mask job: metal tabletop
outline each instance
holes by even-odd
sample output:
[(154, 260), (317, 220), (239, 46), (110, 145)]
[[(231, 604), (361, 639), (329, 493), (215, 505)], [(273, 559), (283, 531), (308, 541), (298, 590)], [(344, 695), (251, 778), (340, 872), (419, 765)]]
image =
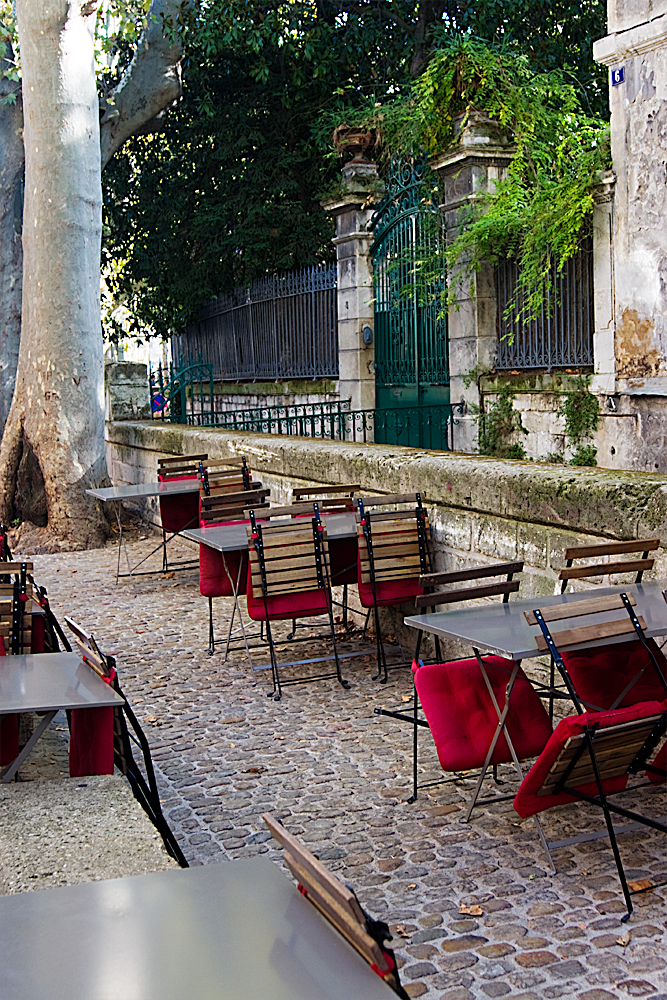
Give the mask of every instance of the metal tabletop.
[[(189, 529), (181, 532), (182, 536), (192, 541), (204, 544), (217, 551), (226, 552), (247, 549), (248, 543), (245, 524), (231, 524), (229, 525), (213, 526), (196, 529)], [(322, 515), (327, 531), (327, 538), (329, 542), (341, 539), (356, 537), (356, 520), (354, 511), (343, 513), (326, 513)], [(280, 523), (274, 520), (273, 524)]]
[(258, 857), (178, 870), (174, 870), (0, 897), (0, 996), (4, 1000), (264, 1000), (391, 1000), (392, 991), (267, 858)]
[[(621, 593), (633, 594), (637, 601), (635, 612), (646, 620), (645, 635), (649, 637), (667, 634), (667, 602), (663, 594), (667, 581), (646, 581), (641, 583), (542, 597), (500, 603), (479, 605), (462, 609), (408, 617), (404, 620), (406, 625), (444, 637), (458, 640), (462, 643), (515, 660), (541, 655), (535, 641), (535, 636), (540, 633), (539, 625), (529, 626), (523, 612), (547, 607), (557, 604)], [(568, 618), (568, 628), (597, 624), (618, 617), (619, 611)], [(621, 635), (568, 647), (568, 651), (628, 641), (633, 636)]]
[(31, 711), (42, 712), (64, 709), (100, 707), (123, 704), (122, 698), (87, 665), (77, 653), (60, 652), (6, 656), (0, 659), (0, 714)]
[(86, 493), (104, 502), (118, 500), (154, 497), (168, 495), (166, 496), (198, 492), (199, 488), (199, 480), (196, 478), (172, 481), (148, 483), (97, 489), (86, 489)]

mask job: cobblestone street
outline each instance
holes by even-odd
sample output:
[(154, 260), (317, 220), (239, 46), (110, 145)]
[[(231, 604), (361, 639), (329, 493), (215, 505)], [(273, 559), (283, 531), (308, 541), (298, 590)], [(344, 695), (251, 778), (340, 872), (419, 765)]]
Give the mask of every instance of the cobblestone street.
[[(286, 688), (279, 704), (266, 697), (270, 674), (249, 669), (244, 652), (236, 651), (224, 665), (222, 653), (207, 654), (208, 608), (194, 575), (143, 577), (135, 587), (126, 579), (115, 585), (116, 548), (110, 544), (105, 550), (35, 556), (35, 579), (46, 588), (59, 621), (69, 614), (94, 634), (104, 649), (116, 655), (121, 684), (144, 725), (159, 771), (164, 809), (191, 864), (212, 864), (265, 852), (279, 862), (281, 856), (259, 816), (269, 810), (356, 890), (364, 907), (391, 925), (404, 983), (410, 996), (454, 1000), (506, 996), (523, 1000), (571, 996), (586, 1000), (633, 997), (667, 1000), (667, 890), (636, 896), (636, 911), (628, 924), (619, 923), (625, 910), (608, 841), (604, 837), (555, 851), (558, 874), (550, 874), (531, 820), (521, 821), (508, 801), (476, 810), (469, 825), (461, 825), (462, 808), (474, 785), (471, 780), (435, 785), (410, 805), (411, 730), (406, 726), (374, 714), (374, 707), (400, 707), (411, 698), (411, 672), (393, 671), (385, 688), (372, 679), (374, 664), (370, 645), (359, 638), (342, 643), (341, 650), (368, 649), (358, 660), (343, 661), (349, 692), (332, 680)], [(642, 829), (619, 837), (630, 880), (667, 876), (665, 836)], [(602, 826), (601, 814), (579, 804), (543, 814), (547, 839), (563, 839)], [(429, 733), (421, 733), (422, 781), (442, 776)], [(644, 811), (652, 815), (665, 815), (665, 787), (637, 792)], [(217, 636), (222, 636), (231, 601), (215, 600)], [(136, 563), (156, 543), (151, 539), (130, 542), (130, 556)], [(298, 658), (321, 655), (322, 646), (316, 641), (300, 646)], [(197, 551), (184, 544), (175, 554), (192, 556)], [(516, 788), (516, 777), (507, 769), (502, 774)]]

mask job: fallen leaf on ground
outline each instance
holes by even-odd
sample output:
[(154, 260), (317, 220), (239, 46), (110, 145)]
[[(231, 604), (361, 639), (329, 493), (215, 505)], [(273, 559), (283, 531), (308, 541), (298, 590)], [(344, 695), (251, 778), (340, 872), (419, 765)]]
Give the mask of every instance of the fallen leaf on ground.
[(260, 773), (266, 770), (266, 768), (262, 766), (258, 766), (254, 767), (251, 767), (242, 771), (242, 773)]
[(147, 722), (152, 723), (157, 721), (157, 717), (152, 715), (150, 716), (145, 716), (143, 721)]
[(412, 889), (415, 888), (416, 888), (416, 884), (412, 883), (414, 884), (409, 884), (408, 888)]
[(170, 571), (172, 572), (164, 573), (162, 575), (162, 579), (174, 579), (175, 577), (175, 571)]
[(628, 881), (628, 887), (633, 891), (639, 891), (643, 890), (652, 891), (654, 887), (650, 879), (645, 877), (644, 879), (632, 881)]
[(621, 946), (625, 948), (629, 944), (631, 937), (631, 932), (629, 931), (624, 935), (616, 939), (616, 943)]
[(403, 695), (401, 700), (405, 703), (408, 702), (410, 702), (412, 700), (412, 696), (407, 695)]
[(409, 932), (406, 932), (405, 925), (401, 924), (402, 925), (397, 925), (396, 929), (396, 933), (400, 936), (405, 938), (409, 938), (410, 936)]
[(471, 906), (466, 906), (462, 904), (459, 907), (458, 913), (473, 916), (479, 916), (483, 914), (483, 910), (480, 906), (476, 904)]

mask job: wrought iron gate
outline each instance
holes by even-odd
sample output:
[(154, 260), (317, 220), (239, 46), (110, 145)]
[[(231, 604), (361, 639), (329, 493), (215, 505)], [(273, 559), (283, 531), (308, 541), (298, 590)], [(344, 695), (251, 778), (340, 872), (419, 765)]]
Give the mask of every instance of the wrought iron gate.
[[(375, 328), (376, 408), (382, 410), (405, 411), (406, 423), (410, 428), (408, 442), (403, 432), (400, 443), (415, 447), (448, 448), (449, 437), (444, 426), (441, 443), (433, 443), (433, 417), (436, 409), (442, 413), (449, 404), (449, 379), (447, 321), (444, 308), (445, 270), (439, 251), (441, 244), (436, 180), (425, 161), (398, 160), (391, 164), (385, 194), (371, 222), (374, 238), (371, 248), (373, 268)], [(386, 437), (376, 433), (376, 441), (399, 443), (389, 430)]]

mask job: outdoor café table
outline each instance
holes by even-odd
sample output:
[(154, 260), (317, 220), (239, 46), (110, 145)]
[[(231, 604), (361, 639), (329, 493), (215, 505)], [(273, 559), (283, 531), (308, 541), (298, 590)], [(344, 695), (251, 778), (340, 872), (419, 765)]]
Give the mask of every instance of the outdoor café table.
[[(198, 479), (185, 479), (173, 481), (144, 483), (133, 485), (86, 490), (86, 493), (103, 502), (114, 502), (119, 532), (118, 555), (116, 582), (120, 576), (134, 576), (125, 544), (121, 519), (121, 513), (122, 501), (128, 499), (144, 499), (148, 498), (179, 495), (198, 492), (200, 484)], [(125, 553), (128, 569), (128, 574), (120, 574), (120, 568), (121, 546)], [(161, 547), (159, 545), (133, 568), (136, 575), (136, 568)]]
[[(196, 529), (188, 529), (181, 532), (182, 536), (192, 541), (204, 544), (215, 550), (223, 553), (246, 550), (248, 546), (246, 526), (242, 523), (213, 526)], [(328, 542), (356, 537), (357, 530), (355, 513), (352, 511), (343, 513), (324, 513)]]
[(390, 1000), (395, 994), (301, 894), (272, 861), (258, 857), (0, 897), (0, 997), (4, 1000), (267, 1000)]
[[(505, 726), (512, 691), (522, 659), (543, 655), (538, 649), (535, 638), (540, 631), (539, 625), (529, 626), (524, 613), (558, 604), (569, 603), (626, 592), (636, 598), (636, 614), (644, 617), (646, 624), (645, 635), (650, 638), (667, 634), (667, 603), (663, 593), (667, 581), (646, 581), (639, 583), (542, 597), (542, 596), (510, 602), (478, 605), (467, 608), (407, 617), (404, 624), (444, 638), (454, 639), (472, 648), (479, 661), (487, 688), (492, 691), (479, 653), (495, 654), (513, 661), (513, 668), (508, 675), (506, 706), (501, 710), (493, 695), (495, 710), (498, 716), (498, 725), (465, 818), (469, 819), (499, 735), (503, 731), (514, 758), (514, 763), (519, 775), (521, 770)], [(568, 647), (568, 651), (604, 646), (629, 641), (626, 634), (593, 640)], [(609, 612), (585, 615), (585, 620), (574, 616), (567, 621), (572, 630), (580, 625), (596, 625), (609, 619)], [(538, 829), (543, 840), (543, 835), (538, 823)]]
[[(636, 597), (636, 614), (643, 616), (646, 622), (645, 636), (653, 637), (667, 634), (667, 602), (663, 594), (667, 581), (645, 581), (638, 584), (592, 589), (582, 592), (573, 592), (545, 597), (541, 596), (504, 603), (486, 604), (455, 610), (408, 617), (404, 620), (406, 625), (443, 637), (453, 639), (486, 653), (491, 653), (516, 661), (541, 655), (534, 638), (541, 631), (538, 625), (530, 626), (523, 613), (559, 604), (622, 593)], [(628, 634), (583, 642), (567, 649), (571, 651), (629, 641)], [(596, 625), (609, 619), (608, 613), (586, 615), (584, 622), (577, 618), (569, 618), (569, 627), (575, 628), (582, 624)]]
[(59, 710), (64, 709), (93, 708), (122, 705), (124, 700), (88, 666), (84, 663), (78, 653), (48, 653), (4, 656), (0, 660), (0, 715), (12, 713), (33, 712), (45, 713), (39, 724), (17, 758), (0, 772), (0, 780), (4, 783), (11, 781), (19, 767), (24, 763), (42, 734)]

